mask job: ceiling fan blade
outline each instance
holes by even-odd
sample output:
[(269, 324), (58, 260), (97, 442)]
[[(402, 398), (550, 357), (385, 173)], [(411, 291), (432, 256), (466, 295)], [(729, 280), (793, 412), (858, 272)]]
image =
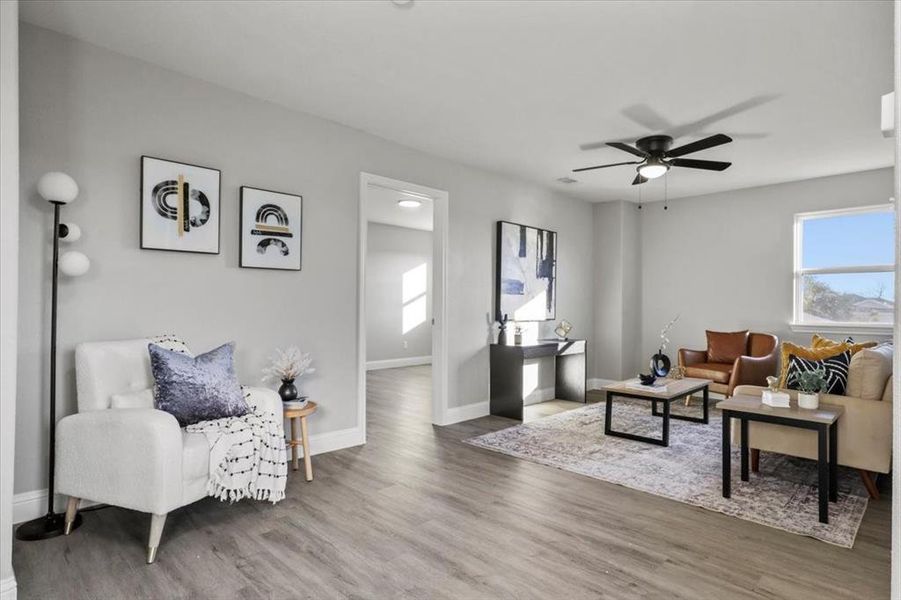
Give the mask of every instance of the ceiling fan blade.
[(691, 159), (685, 159), (677, 158), (668, 162), (673, 166), (718, 171), (722, 171), (730, 167), (732, 163), (728, 162), (715, 161)]
[(669, 157), (676, 157), (706, 149), (731, 142), (732, 138), (723, 134), (716, 134), (709, 137), (667, 151), (666, 155)]
[(631, 161), (627, 162), (624, 162), (608, 164), (582, 168), (574, 169), (573, 172), (579, 172), (610, 167), (617, 166), (626, 165), (639, 164), (644, 161)]
[(642, 184), (648, 181), (648, 179), (643, 177), (641, 174), (637, 174), (632, 183), (632, 185), (637, 185)]
[(592, 143), (587, 143), (579, 145), (579, 149), (583, 151), (593, 150), (606, 147), (606, 142), (590, 142)]
[(620, 142), (607, 142), (606, 146), (607, 145), (644, 158), (648, 155), (639, 149), (624, 143)]

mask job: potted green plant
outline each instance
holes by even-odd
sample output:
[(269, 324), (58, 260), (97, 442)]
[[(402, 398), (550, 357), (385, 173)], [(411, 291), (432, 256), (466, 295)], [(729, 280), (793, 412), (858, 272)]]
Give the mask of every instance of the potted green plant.
[(822, 368), (814, 370), (795, 373), (788, 381), (799, 390), (798, 397), (798, 404), (800, 408), (809, 409), (814, 409), (818, 408), (819, 400), (819, 394), (827, 389), (826, 369)]

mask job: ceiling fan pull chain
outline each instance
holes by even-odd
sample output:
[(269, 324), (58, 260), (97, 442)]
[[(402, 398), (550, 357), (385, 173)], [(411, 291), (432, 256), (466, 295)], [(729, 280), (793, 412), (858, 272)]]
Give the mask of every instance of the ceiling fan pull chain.
[(641, 194), (642, 196), (641, 188), (642, 187), (638, 186), (638, 209), (641, 210), (642, 208), (642, 203)]
[(664, 211), (668, 210), (667, 201), (668, 203), (668, 175), (664, 177)]

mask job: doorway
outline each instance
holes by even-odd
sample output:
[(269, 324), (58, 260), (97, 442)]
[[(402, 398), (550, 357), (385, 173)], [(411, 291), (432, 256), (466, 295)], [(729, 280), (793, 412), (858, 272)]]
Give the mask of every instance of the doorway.
[(431, 365), (431, 400), (430, 421), (436, 425), (446, 424), (447, 401), (446, 280), (448, 209), (448, 192), (364, 172), (360, 177), (358, 297), (358, 412), (365, 439), (367, 383), (367, 371), (371, 370)]

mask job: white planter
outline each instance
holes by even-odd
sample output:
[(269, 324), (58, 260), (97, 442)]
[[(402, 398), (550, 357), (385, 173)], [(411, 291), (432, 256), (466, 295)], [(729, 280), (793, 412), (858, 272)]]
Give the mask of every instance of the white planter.
[(800, 408), (807, 409), (817, 409), (819, 404), (819, 394), (817, 393), (810, 394), (801, 392), (799, 392), (797, 398), (798, 396), (798, 404)]

